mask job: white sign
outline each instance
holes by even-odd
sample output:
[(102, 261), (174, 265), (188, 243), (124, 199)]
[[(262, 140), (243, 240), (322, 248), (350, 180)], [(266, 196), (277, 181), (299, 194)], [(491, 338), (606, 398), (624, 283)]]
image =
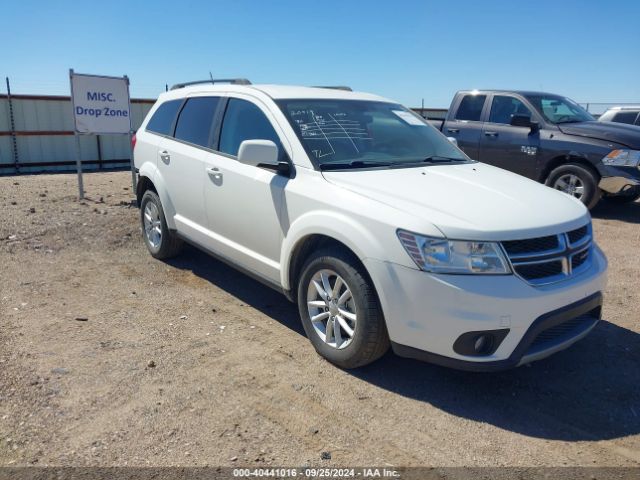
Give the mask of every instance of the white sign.
[(116, 77), (96, 76), (71, 73), (71, 92), (75, 129), (76, 133), (87, 134), (129, 134), (131, 129), (130, 106), (128, 83), (127, 77)]

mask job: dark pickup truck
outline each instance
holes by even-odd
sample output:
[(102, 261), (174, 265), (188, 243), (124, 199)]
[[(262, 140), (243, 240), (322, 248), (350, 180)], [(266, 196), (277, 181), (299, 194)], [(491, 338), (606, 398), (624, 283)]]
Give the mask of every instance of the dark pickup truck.
[(457, 92), (444, 121), (428, 120), (448, 137), (455, 138), (460, 148), (473, 159), (515, 172), (572, 195), (591, 208), (602, 198), (619, 203), (631, 202), (640, 198), (640, 127), (622, 124), (598, 122), (578, 104), (563, 96), (538, 92), (483, 90)]

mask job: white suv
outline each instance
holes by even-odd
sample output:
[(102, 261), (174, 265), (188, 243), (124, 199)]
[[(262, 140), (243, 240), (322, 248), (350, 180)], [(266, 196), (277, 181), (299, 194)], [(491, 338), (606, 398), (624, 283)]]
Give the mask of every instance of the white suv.
[(397, 103), (371, 94), (351, 92), (343, 88), (315, 88), (250, 84), (247, 80), (231, 80), (224, 84), (212, 81), (178, 85), (160, 97), (137, 133), (134, 155), (139, 177), (137, 193), (145, 242), (153, 257), (163, 259), (177, 254), (185, 240), (283, 292), (289, 300), (297, 302), (306, 334), (319, 354), (342, 368), (354, 368), (376, 360), (391, 346), (397, 354), (464, 369), (495, 370), (517, 366), (550, 355), (584, 337), (599, 321), (608, 262), (593, 240), (589, 212), (578, 200), (515, 174), (472, 160), (423, 119)]

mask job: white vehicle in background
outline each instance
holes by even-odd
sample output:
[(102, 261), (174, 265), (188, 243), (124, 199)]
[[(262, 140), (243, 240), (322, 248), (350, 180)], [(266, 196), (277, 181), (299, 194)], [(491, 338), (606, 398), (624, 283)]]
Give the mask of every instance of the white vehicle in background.
[(601, 122), (607, 122), (622, 123), (632, 125), (640, 126), (640, 105), (636, 106), (618, 106), (610, 108), (601, 115), (597, 120)]
[(178, 254), (184, 239), (282, 292), (297, 305), (307, 336), (320, 354), (341, 368), (354, 368), (376, 360), (391, 347), (398, 354), (462, 369), (493, 370), (515, 367), (562, 350), (586, 335), (599, 322), (607, 261), (593, 239), (590, 216), (582, 202), (516, 174), (471, 160), (426, 121), (397, 103), (374, 95), (333, 88), (316, 88), (249, 84), (245, 79), (180, 84), (160, 96), (137, 133), (134, 152), (144, 241), (153, 257), (163, 259)]

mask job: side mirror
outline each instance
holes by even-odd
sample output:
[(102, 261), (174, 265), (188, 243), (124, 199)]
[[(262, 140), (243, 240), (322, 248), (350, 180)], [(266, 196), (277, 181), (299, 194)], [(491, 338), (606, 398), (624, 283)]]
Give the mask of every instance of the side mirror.
[(458, 144), (457, 138), (453, 137), (447, 137), (447, 140), (453, 144), (454, 144), (457, 148)]
[(245, 140), (240, 145), (238, 153), (238, 161), (244, 164), (256, 166), (264, 165), (267, 166), (278, 166), (278, 148), (274, 142), (269, 140)]
[(524, 127), (529, 128), (533, 131), (537, 131), (539, 128), (538, 122), (533, 122), (530, 116), (526, 115), (516, 115), (511, 116), (510, 124), (511, 126)]

